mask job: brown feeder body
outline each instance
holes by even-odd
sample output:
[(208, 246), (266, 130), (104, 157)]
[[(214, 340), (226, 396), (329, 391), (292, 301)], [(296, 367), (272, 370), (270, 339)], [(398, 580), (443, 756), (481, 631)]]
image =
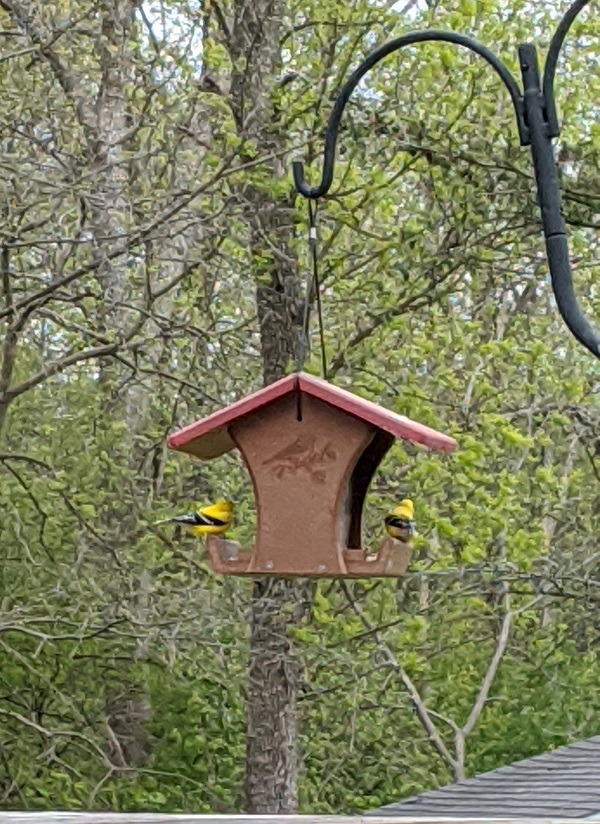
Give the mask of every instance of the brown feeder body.
[(450, 438), (310, 376), (302, 374), (290, 376), (169, 437), (170, 447), (208, 460), (236, 447), (240, 450), (253, 482), (257, 519), (255, 544), (252, 551), (242, 550), (239, 545), (219, 536), (207, 536), (207, 550), (215, 571), (223, 574), (328, 577), (400, 576), (405, 572), (411, 557), (411, 545), (386, 537), (375, 557), (367, 559), (361, 545), (361, 519), (365, 495), (376, 468), (396, 437), (406, 437), (434, 448), (452, 451), (456, 443)]

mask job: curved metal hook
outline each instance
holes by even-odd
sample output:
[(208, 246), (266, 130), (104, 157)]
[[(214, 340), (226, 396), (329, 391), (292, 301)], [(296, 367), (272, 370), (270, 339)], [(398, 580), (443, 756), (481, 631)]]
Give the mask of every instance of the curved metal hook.
[(523, 95), (508, 68), (486, 47), (465, 35), (443, 31), (418, 31), (398, 37), (372, 52), (354, 72), (341, 89), (330, 116), (326, 132), (321, 183), (312, 189), (305, 182), (302, 161), (293, 161), (294, 182), (298, 192), (307, 198), (316, 199), (327, 193), (332, 184), (336, 147), (341, 118), (351, 94), (365, 74), (384, 57), (405, 46), (421, 42), (436, 41), (453, 43), (467, 48), (483, 57), (494, 69), (508, 90), (514, 107), (521, 145), (531, 145), (531, 150), (539, 203), (553, 290), (561, 316), (574, 337), (600, 359), (600, 335), (591, 325), (582, 312), (574, 292), (565, 223), (562, 216), (560, 191), (552, 141), (560, 133), (553, 92), (556, 67), (562, 44), (574, 20), (590, 0), (575, 0), (560, 23), (551, 41), (541, 86), (535, 46), (528, 44), (520, 47), (519, 51), (524, 90)]
[(545, 64), (541, 91), (535, 49), (528, 45), (520, 47), (521, 68), (524, 85), (524, 105), (525, 115), (530, 132), (530, 142), (548, 261), (553, 291), (561, 316), (574, 337), (593, 354), (600, 359), (600, 333), (591, 325), (580, 308), (574, 289), (565, 224), (562, 216), (560, 192), (552, 139), (561, 134), (554, 95), (554, 82), (558, 59), (566, 36), (579, 13), (589, 4), (590, 0), (575, 0), (564, 15), (551, 40)]
[(337, 140), (342, 115), (352, 93), (365, 74), (382, 59), (401, 48), (412, 44), (431, 41), (441, 41), (463, 46), (478, 54), (488, 62), (500, 77), (510, 94), (515, 111), (521, 144), (528, 145), (528, 133), (523, 114), (523, 100), (517, 82), (503, 62), (485, 46), (465, 35), (446, 31), (429, 30), (409, 33), (394, 39), (383, 45), (368, 55), (343, 86), (337, 98), (329, 119), (325, 140), (322, 179), (317, 187), (311, 188), (305, 183), (303, 165), (302, 161), (293, 161), (294, 182), (298, 191), (306, 198), (315, 199), (327, 193), (332, 184)]
[(547, 54), (544, 68), (542, 89), (546, 105), (546, 113), (548, 124), (548, 137), (558, 137), (560, 129), (554, 96), (554, 82), (558, 58), (566, 36), (577, 16), (592, 0), (575, 0), (564, 15), (553, 36)]

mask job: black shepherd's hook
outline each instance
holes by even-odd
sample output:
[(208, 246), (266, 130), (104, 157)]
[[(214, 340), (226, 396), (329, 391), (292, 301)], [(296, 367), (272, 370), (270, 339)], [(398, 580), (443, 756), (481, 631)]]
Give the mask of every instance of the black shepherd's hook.
[(600, 359), (600, 336), (585, 317), (580, 308), (574, 292), (565, 224), (561, 212), (561, 199), (552, 140), (559, 135), (559, 126), (554, 97), (554, 80), (557, 62), (563, 42), (574, 20), (590, 0), (575, 0), (565, 14), (551, 41), (541, 83), (536, 48), (530, 43), (518, 48), (523, 86), (523, 92), (505, 64), (486, 47), (467, 36), (451, 32), (433, 30), (412, 32), (394, 39), (372, 52), (356, 69), (342, 88), (329, 118), (325, 140), (322, 179), (317, 187), (311, 188), (305, 182), (302, 161), (293, 162), (294, 179), (297, 190), (306, 198), (316, 199), (328, 193), (333, 180), (336, 145), (342, 115), (352, 93), (365, 74), (383, 58), (408, 45), (431, 41), (443, 41), (465, 47), (483, 57), (498, 74), (510, 94), (515, 113), (521, 146), (530, 145), (552, 285), (559, 310), (566, 324), (576, 339)]

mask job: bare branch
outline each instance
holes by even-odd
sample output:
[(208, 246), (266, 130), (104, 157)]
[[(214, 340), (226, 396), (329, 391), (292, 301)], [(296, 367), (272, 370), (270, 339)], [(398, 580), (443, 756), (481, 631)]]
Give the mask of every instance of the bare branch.
[[(353, 611), (373, 636), (384, 653), (389, 664), (397, 673), (413, 704), (416, 713), (432, 744), (438, 753), (455, 774), (459, 771), (460, 765), (449, 751), (439, 733), (426, 706), (414, 684), (389, 647), (382, 638), (376, 628), (365, 615), (361, 606), (355, 601), (345, 581), (341, 580), (340, 585)], [(437, 717), (453, 729), (456, 727), (451, 720), (436, 713)]]
[(115, 353), (121, 346), (120, 342), (116, 342), (108, 345), (100, 346), (86, 350), (74, 352), (58, 361), (49, 364), (26, 380), (6, 392), (5, 397), (10, 401), (39, 384), (45, 380), (75, 364), (89, 359), (105, 357)]
[(93, 138), (94, 134), (95, 118), (85, 92), (81, 87), (79, 79), (72, 70), (52, 47), (52, 44), (62, 32), (55, 33), (51, 36), (43, 30), (35, 18), (35, 11), (32, 4), (18, 0), (1, 0), (0, 6), (6, 10), (23, 31), (28, 35), (48, 64), (67, 98), (73, 103), (80, 124), (88, 136)]
[(507, 611), (504, 617), (494, 653), (486, 671), (483, 681), (474, 704), (465, 723), (460, 731), (464, 740), (472, 731), (486, 703), (491, 688), (494, 681), (500, 664), (503, 658), (508, 643), (513, 616), (512, 612)]

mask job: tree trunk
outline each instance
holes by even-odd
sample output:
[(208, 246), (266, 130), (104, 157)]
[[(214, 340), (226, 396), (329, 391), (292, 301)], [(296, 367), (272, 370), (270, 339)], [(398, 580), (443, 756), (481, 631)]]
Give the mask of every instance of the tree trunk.
[[(123, 151), (128, 125), (128, 103), (125, 90), (132, 77), (131, 39), (136, 5), (135, 0), (103, 0), (98, 5), (101, 22), (101, 35), (98, 46), (101, 80), (94, 108), (96, 112), (95, 139), (90, 152), (90, 163), (96, 174), (90, 197), (91, 228), (97, 251), (104, 259), (96, 274), (103, 296), (97, 321), (100, 328), (116, 334), (121, 341), (128, 339), (135, 327), (136, 317), (125, 305), (135, 305), (142, 302), (136, 291), (128, 265), (122, 258), (114, 262), (108, 254), (131, 227), (131, 201), (129, 191), (129, 168)], [(126, 662), (119, 683), (107, 688), (106, 711), (107, 746), (112, 758), (123, 767), (133, 768), (141, 766), (149, 756), (151, 747), (147, 726), (152, 715), (146, 687), (131, 675)], [(115, 360), (106, 360), (100, 364), (100, 383), (104, 395), (103, 410), (106, 417), (123, 421), (126, 426), (131, 465), (136, 464), (135, 433), (141, 429), (147, 404), (147, 392), (141, 383), (124, 383), (124, 367)], [(144, 625), (147, 582), (143, 573), (137, 584), (136, 596), (130, 606), (138, 622)], [(105, 527), (114, 533), (123, 512), (113, 511), (106, 519)], [(148, 650), (139, 641), (131, 661), (146, 659)]]
[(295, 813), (297, 809), (297, 785), (299, 758), (297, 739), (297, 699), (301, 667), (288, 634), (290, 619), (285, 617), (285, 606), (290, 603), (301, 604), (308, 585), (279, 579), (255, 580), (253, 592), (248, 675), (246, 748), (246, 800), (247, 812), (253, 814), (272, 814)]
[[(310, 602), (311, 582), (294, 582), (278, 579), (256, 579), (253, 590), (248, 677), (246, 748), (246, 812), (253, 814), (296, 813), (299, 758), (297, 739), (297, 699), (301, 667), (288, 632), (290, 626), (302, 616)], [(277, 200), (266, 190), (249, 184), (243, 190), (257, 290), (256, 294), (265, 385), (279, 379), (296, 359), (300, 328), (298, 268), (290, 247), (293, 234), (292, 193), (287, 201)], [(286, 137), (277, 127), (271, 94), (280, 64), (279, 47), (283, 4), (277, 0), (236, 0), (229, 47), (234, 67), (231, 85), (231, 104), (240, 135), (253, 141), (261, 154), (278, 157), (265, 165), (275, 178), (283, 173), (281, 154), (285, 147)]]

